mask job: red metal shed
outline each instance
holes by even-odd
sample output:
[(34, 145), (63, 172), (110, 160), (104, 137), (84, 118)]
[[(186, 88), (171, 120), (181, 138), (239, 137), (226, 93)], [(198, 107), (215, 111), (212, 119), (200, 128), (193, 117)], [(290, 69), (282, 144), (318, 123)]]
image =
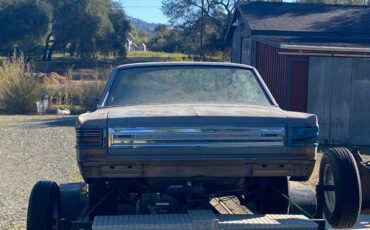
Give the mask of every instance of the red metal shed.
[(308, 58), (304, 56), (290, 56), (279, 54), (280, 53), (286, 51), (280, 48), (256, 40), (256, 55), (255, 66), (260, 73), (277, 101), (282, 108), (289, 110), (304, 112), (307, 112), (307, 100), (308, 78)]

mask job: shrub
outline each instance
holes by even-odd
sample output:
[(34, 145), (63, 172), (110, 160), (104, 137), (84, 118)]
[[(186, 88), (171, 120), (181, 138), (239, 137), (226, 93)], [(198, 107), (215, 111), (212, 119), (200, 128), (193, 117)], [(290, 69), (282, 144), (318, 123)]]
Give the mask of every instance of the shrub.
[(23, 55), (18, 56), (15, 52), (12, 57), (5, 59), (0, 65), (0, 106), (6, 113), (21, 114), (31, 113), (36, 111), (36, 105), (35, 103), (38, 99), (41, 88), (35, 80), (30, 73), (30, 66), (25, 63)]
[[(54, 107), (56, 112), (56, 108), (66, 108), (70, 110), (72, 114), (79, 114), (84, 112), (93, 110), (96, 103), (95, 99), (99, 98), (102, 92), (105, 85), (105, 81), (96, 80), (90, 81), (81, 80), (83, 81), (78, 81), (68, 84), (57, 85), (55, 84), (49, 84), (45, 85), (47, 93), (49, 97), (50, 103)], [(53, 114), (54, 110), (51, 110), (49, 112)]]

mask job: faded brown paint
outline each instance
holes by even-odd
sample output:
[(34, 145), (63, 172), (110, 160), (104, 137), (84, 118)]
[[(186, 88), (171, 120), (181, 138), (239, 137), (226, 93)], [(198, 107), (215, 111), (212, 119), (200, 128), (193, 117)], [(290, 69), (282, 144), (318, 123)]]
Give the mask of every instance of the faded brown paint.
[(231, 105), (233, 104), (228, 105), (216, 104), (218, 105), (200, 104), (190, 104), (181, 105), (170, 104), (166, 105), (149, 105), (129, 106), (125, 106), (113, 108), (110, 108), (108, 118), (119, 118), (124, 117), (128, 118), (133, 117), (162, 117), (185, 116), (221, 116), (244, 117), (254, 117), (277, 118), (286, 118), (285, 113), (281, 111), (278, 107), (269, 106), (237, 105), (239, 104)]

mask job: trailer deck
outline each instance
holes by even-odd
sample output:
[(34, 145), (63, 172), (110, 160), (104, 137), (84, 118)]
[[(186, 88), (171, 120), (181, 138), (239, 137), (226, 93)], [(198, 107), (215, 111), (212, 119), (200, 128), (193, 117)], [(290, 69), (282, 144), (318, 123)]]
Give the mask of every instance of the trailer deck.
[(166, 214), (144, 215), (101, 216), (98, 216), (93, 220), (92, 230), (171, 230), (175, 229), (180, 230), (199, 230), (203, 229), (212, 230), (239, 230), (262, 229), (307, 230), (317, 229), (318, 225), (313, 221), (302, 215), (277, 215), (269, 214), (265, 215), (239, 214), (215, 214), (209, 210), (191, 210), (186, 214)]
[[(325, 229), (325, 221), (321, 218), (315, 219), (311, 219), (299, 212), (293, 211), (289, 215), (273, 214), (269, 214), (263, 215), (259, 214), (255, 214), (245, 206), (241, 204), (238, 198), (234, 196), (226, 196), (222, 197), (215, 197), (209, 201), (208, 208), (201, 210), (190, 210), (186, 213), (180, 214), (163, 213), (159, 210), (155, 214), (139, 215), (135, 214), (95, 216), (93, 220), (89, 220), (88, 215), (83, 215), (76, 221), (69, 223), (64, 220), (59, 221), (59, 229), (70, 229), (74, 230), (81, 229), (104, 230), (151, 230), (168, 229), (211, 230), (215, 230), (270, 229), (300, 230)], [(296, 192), (291, 194), (291, 199), (297, 201), (295, 198), (298, 194), (299, 198), (306, 197), (310, 201), (310, 194), (305, 186), (297, 186), (294, 181), (291, 186), (297, 190), (305, 190), (304, 195)], [(65, 188), (72, 186), (68, 184), (59, 186), (65, 195)], [(298, 203), (303, 204), (302, 199)], [(315, 196), (315, 192), (311, 195)], [(86, 210), (81, 213), (85, 213)]]

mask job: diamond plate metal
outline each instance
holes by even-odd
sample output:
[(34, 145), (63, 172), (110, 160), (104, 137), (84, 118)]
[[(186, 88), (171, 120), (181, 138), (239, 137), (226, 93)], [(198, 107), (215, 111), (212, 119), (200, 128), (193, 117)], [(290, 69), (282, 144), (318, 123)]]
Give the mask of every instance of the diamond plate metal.
[(219, 230), (219, 221), (214, 213), (210, 210), (189, 210), (188, 213), (189, 218), (192, 220), (192, 230)]
[(172, 230), (176, 229), (183, 230), (187, 230), (192, 229), (192, 223), (187, 214), (159, 214), (157, 215), (135, 215), (113, 216), (99, 216), (95, 217), (92, 228), (94, 230), (149, 230), (147, 229), (154, 230)]
[(245, 214), (241, 215), (237, 214), (214, 214), (209, 210), (193, 210), (186, 214), (167, 214), (145, 215), (104, 216), (99, 216), (95, 217), (92, 228), (94, 230), (175, 230), (244, 230), (271, 229), (290, 230), (310, 230), (317, 229), (317, 224), (303, 215), (253, 215)]
[(276, 215), (272, 214), (262, 215), (250, 215), (224, 214), (216, 215), (219, 220), (220, 229), (227, 230), (236, 230), (267, 229), (273, 229), (296, 230), (316, 230), (318, 226), (315, 222), (302, 215)]

